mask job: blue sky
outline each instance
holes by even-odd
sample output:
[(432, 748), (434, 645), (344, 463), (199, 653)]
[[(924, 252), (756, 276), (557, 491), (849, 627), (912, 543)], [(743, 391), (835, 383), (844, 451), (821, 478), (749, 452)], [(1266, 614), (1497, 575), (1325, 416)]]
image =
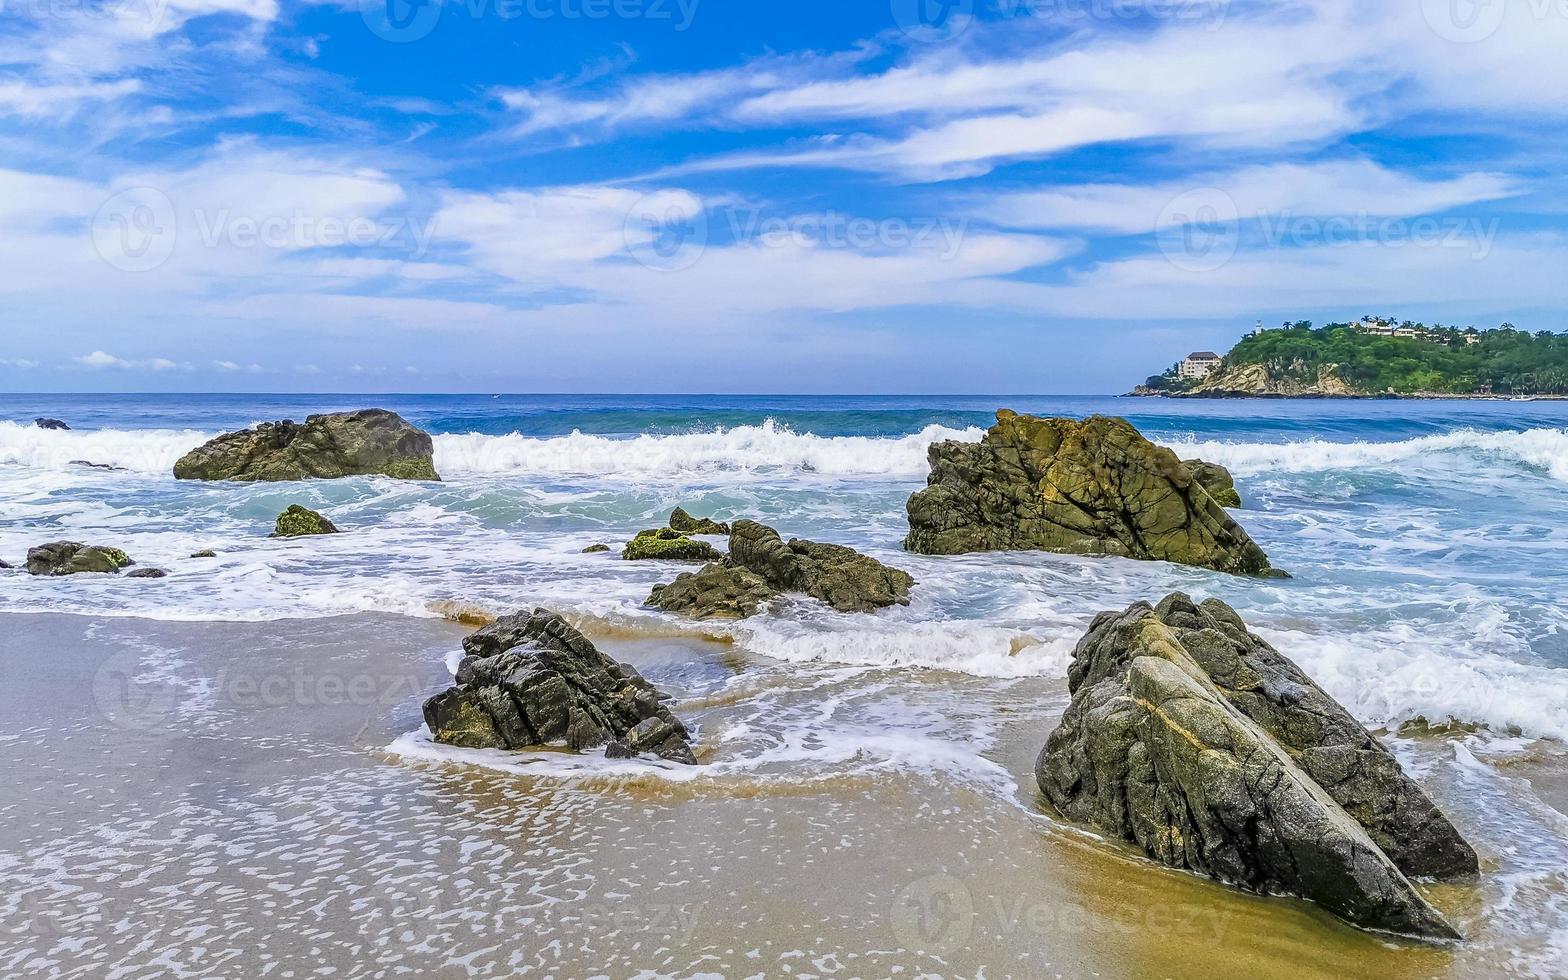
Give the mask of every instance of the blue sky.
[(1286, 0), (879, 0), (774, 4), (721, 0), (7, 0), (0, 12), (0, 387), (8, 390), (1010, 392), (1098, 393), (1122, 390), (1193, 349), (1225, 349), (1254, 323), (1385, 314), (1450, 323), (1560, 330), (1568, 290), (1564, 179), (1568, 10), (1547, 0)]

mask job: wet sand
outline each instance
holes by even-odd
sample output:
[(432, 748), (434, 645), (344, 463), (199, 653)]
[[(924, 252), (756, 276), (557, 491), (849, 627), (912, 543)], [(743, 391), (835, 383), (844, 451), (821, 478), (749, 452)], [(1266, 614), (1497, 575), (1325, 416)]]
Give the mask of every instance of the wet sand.
[[(1554, 975), (1553, 938), (1503, 914), (1498, 879), (1508, 877), (1516, 909), (1561, 909), (1564, 850), (1526, 841), (1525, 828), (1564, 826), (1540, 799), (1562, 802), (1562, 757), (1550, 753), (1515, 764), (1542, 786), (1541, 798), (1494, 797), (1511, 783), (1469, 781), (1441, 738), (1399, 746), (1484, 855), (1483, 882), (1428, 892), (1472, 940), (1454, 947), (1426, 946), (1353, 930), (1306, 902), (1256, 897), (1150, 864), (1122, 847), (1052, 821), (1030, 790), (1033, 759), (1067, 697), (1061, 680), (986, 681), (935, 671), (860, 672), (850, 677), (795, 664), (776, 681), (743, 649), (688, 638), (599, 636), (602, 646), (682, 697), (714, 773), (688, 781), (611, 774), (569, 779), (400, 755), (387, 747), (419, 727), (421, 700), (450, 682), (445, 661), (468, 629), (439, 621), (374, 615), (267, 623), (175, 623), (50, 615), (3, 615), (0, 756), (8, 776), (0, 797), (0, 976), (396, 977), (790, 976), (1395, 978)], [(722, 765), (768, 716), (808, 714), (831, 702), (871, 715), (889, 698), (930, 711), (976, 711), (1000, 722), (984, 757), (996, 766), (973, 780), (866, 763), (803, 764), (788, 756), (743, 770)], [(806, 735), (799, 758), (822, 757)]]

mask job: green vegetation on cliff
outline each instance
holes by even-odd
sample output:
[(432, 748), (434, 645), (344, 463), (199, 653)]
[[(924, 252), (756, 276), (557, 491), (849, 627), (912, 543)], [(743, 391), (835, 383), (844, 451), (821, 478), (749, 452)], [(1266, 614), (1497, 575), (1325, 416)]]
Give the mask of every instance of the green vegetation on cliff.
[[(1263, 372), (1271, 383), (1314, 385), (1331, 376), (1358, 394), (1398, 393), (1531, 395), (1568, 394), (1568, 335), (1543, 331), (1533, 334), (1506, 324), (1497, 329), (1482, 331), (1404, 322), (1396, 328), (1409, 336), (1393, 336), (1367, 329), (1364, 324), (1332, 323), (1317, 329), (1308, 320), (1249, 335), (1232, 347), (1213, 376), (1195, 385), (1166, 376), (1150, 379), (1149, 388), (1177, 393), (1227, 387), (1229, 381), (1250, 367), (1254, 377)], [(1391, 320), (1375, 324), (1386, 331), (1397, 327)]]

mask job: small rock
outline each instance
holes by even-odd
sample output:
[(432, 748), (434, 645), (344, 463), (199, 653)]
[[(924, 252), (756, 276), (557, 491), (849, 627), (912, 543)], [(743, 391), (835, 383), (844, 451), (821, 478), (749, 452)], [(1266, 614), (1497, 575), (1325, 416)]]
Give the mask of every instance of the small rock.
[(667, 528), (644, 530), (624, 546), (622, 554), (623, 560), (717, 561), (724, 557), (711, 544), (692, 540), (680, 532)]
[(299, 505), (291, 505), (277, 518), (275, 530), (271, 536), (281, 538), (340, 533), (338, 528), (329, 520), (319, 513)]
[(84, 545), (76, 542), (56, 542), (30, 549), (27, 558), (27, 571), (33, 575), (56, 576), (86, 573), (112, 574), (136, 563), (122, 551), (114, 548)]
[(698, 571), (680, 574), (672, 583), (656, 586), (647, 601), (648, 605), (670, 612), (679, 613), (698, 620), (715, 619), (742, 619), (757, 614), (761, 606), (779, 594), (760, 577), (747, 569), (725, 561), (708, 564)]
[(682, 508), (677, 506), (672, 513), (669, 520), (668, 527), (684, 534), (704, 534), (728, 536), (731, 532), (731, 525), (708, 518), (695, 518)]
[(108, 464), (104, 464), (96, 463), (84, 460), (71, 460), (68, 465), (72, 465), (108, 471), (123, 472), (124, 468)]
[(1231, 474), (1225, 466), (1195, 459), (1182, 462), (1191, 472), (1193, 480), (1205, 490), (1223, 507), (1232, 508), (1242, 508), (1242, 501)]
[(189, 557), (193, 559), (202, 559), (217, 558), (217, 552), (210, 549), (194, 552)]
[(772, 590), (803, 593), (823, 601), (840, 612), (868, 612), (894, 605), (907, 605), (914, 579), (907, 573), (884, 564), (847, 547), (798, 539), (784, 542), (776, 530), (753, 521), (743, 520), (734, 523), (730, 543), (729, 561), (756, 573)]
[(69, 426), (59, 419), (44, 417), (39, 417), (34, 420), (36, 426), (42, 429), (51, 430), (70, 430)]
[(684, 764), (696, 764), (687, 729), (665, 706), (663, 694), (633, 669), (602, 654), (590, 641), (558, 615), (539, 608), (532, 613), (504, 617), (466, 638), (455, 686), (427, 700), (423, 715), (436, 741), (461, 747), (515, 750), (563, 743), (574, 751), (607, 746), (607, 757), (624, 758), (646, 753)]
[(127, 573), (126, 578), (143, 578), (150, 579), (167, 577), (168, 573), (164, 570), (147, 566), (146, 568), (139, 568)]
[(609, 545), (600, 543), (588, 546), (582, 550), (581, 554), (592, 554), (607, 553), (613, 550)]

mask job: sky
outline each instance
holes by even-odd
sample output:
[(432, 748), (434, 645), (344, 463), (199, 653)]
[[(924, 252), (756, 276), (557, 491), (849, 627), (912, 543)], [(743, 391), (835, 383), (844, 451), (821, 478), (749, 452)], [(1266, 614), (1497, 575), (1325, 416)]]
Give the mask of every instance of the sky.
[(1225, 350), (1255, 324), (1382, 315), (1459, 325), (1568, 329), (1567, 1), (1552, 0), (796, 0), (0, 0), (0, 391), (1105, 393), (1123, 391), (1193, 350)]

